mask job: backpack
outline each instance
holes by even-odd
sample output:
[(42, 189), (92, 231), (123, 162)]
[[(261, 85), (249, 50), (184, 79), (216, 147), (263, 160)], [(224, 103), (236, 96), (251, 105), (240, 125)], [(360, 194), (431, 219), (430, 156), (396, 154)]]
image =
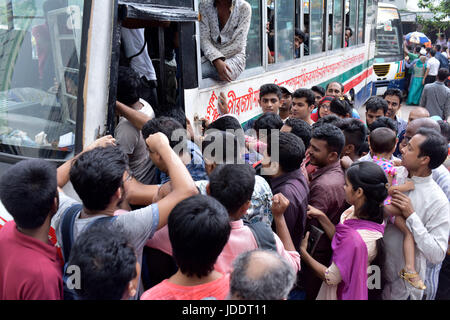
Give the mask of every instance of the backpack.
[(277, 251), (276, 243), (275, 238), (271, 229), (265, 223), (261, 221), (250, 223), (244, 220), (244, 225), (250, 228), (254, 236), (258, 246), (258, 248), (272, 250)]
[[(75, 290), (68, 287), (67, 282), (72, 274), (67, 273), (67, 268), (69, 267), (69, 263), (68, 263), (72, 246), (74, 242), (73, 230), (75, 221), (77, 215), (82, 209), (82, 204), (75, 204), (64, 210), (66, 211), (62, 214), (61, 223), (61, 246), (64, 260), (63, 275), (63, 288), (64, 300), (78, 300), (77, 294)], [(96, 223), (109, 221), (111, 222), (117, 218), (116, 216), (112, 217), (102, 217), (95, 220), (88, 224), (82, 231), (83, 232)]]

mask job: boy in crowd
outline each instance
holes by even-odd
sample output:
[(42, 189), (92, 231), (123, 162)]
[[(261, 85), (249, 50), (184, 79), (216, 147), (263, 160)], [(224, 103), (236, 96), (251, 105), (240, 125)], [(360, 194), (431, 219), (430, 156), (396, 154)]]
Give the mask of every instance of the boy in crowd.
[[(187, 138), (187, 133), (180, 122), (173, 118), (164, 116), (163, 116), (149, 120), (143, 127), (141, 131), (145, 140), (149, 135), (161, 132), (169, 139), (170, 147), (177, 152), (191, 175), (191, 176), (194, 181), (207, 179), (207, 175), (205, 170), (205, 166), (201, 152), (197, 145)], [(160, 172), (158, 181), (160, 184), (164, 184), (170, 180), (168, 173), (166, 164), (163, 160), (160, 155), (154, 152), (150, 152), (150, 157), (153, 163), (156, 165)]]
[[(128, 155), (130, 168), (133, 175), (138, 181), (144, 184), (157, 184), (156, 173), (156, 167), (152, 162), (146, 149), (145, 141), (140, 130), (136, 127), (124, 117), (120, 117), (120, 119), (115, 130), (115, 136), (117, 144), (122, 151)], [(117, 90), (117, 99), (130, 108), (137, 110), (143, 110), (145, 100), (139, 99), (140, 80), (137, 74), (133, 69), (120, 66), (119, 70)], [(155, 117), (152, 109), (152, 118)], [(150, 107), (147, 102), (148, 107)]]
[(402, 92), (398, 89), (392, 88), (388, 88), (383, 95), (383, 99), (387, 102), (388, 106), (388, 110), (386, 116), (397, 122), (397, 137), (406, 129), (407, 122), (399, 117), (397, 115), (401, 107), (402, 99)]
[(310, 88), (313, 92), (315, 97), (315, 106), (317, 107), (319, 102), (325, 95), (325, 89), (319, 86), (314, 86)]
[(9, 168), (3, 175), (0, 182), (0, 198), (3, 204), (15, 220), (6, 223), (0, 230), (0, 300), (59, 300), (63, 298), (62, 263), (56, 247), (49, 243), (49, 233), (51, 220), (58, 209), (59, 200), (57, 188), (57, 182), (56, 167), (48, 161), (37, 160), (24, 160)]
[(128, 236), (120, 226), (109, 223), (102, 223), (98, 222), (91, 226), (81, 234), (72, 248), (68, 265), (71, 266), (78, 266), (80, 270), (80, 288), (75, 290), (79, 299), (84, 300), (115, 300), (128, 299), (134, 297), (137, 292), (140, 275), (141, 267), (137, 259), (135, 251), (128, 239)]
[(345, 139), (345, 145), (343, 149), (341, 154), (341, 158), (347, 157), (353, 162), (359, 159), (359, 150), (366, 140), (367, 134), (367, 127), (360, 120), (349, 118), (344, 119), (335, 125), (344, 133)]
[(174, 259), (179, 269), (174, 275), (148, 290), (142, 295), (141, 300), (200, 300), (206, 298), (213, 298), (219, 300), (225, 299), (229, 290), (229, 275), (225, 275), (213, 269), (216, 261), (227, 242), (229, 238), (231, 228), (227, 211), (218, 201), (211, 197), (202, 195), (197, 195), (181, 201), (170, 213), (168, 221), (168, 231)]
[(292, 95), (292, 101), (293, 99), (292, 106), (291, 117), (303, 120), (311, 125), (315, 122), (311, 118), (311, 113), (314, 108), (315, 104), (315, 97), (313, 91), (309, 89), (301, 88), (295, 91)]
[[(269, 83), (270, 84), (265, 84), (260, 87), (259, 94), (260, 95), (259, 100), (259, 105), (261, 106), (263, 113), (272, 112), (278, 114), (281, 103), (282, 95), (282, 91), (278, 85)], [(253, 128), (254, 123), (257, 119), (249, 119), (243, 127), (244, 131), (246, 131)]]
[(292, 92), (286, 87), (280, 87), (282, 94), (281, 104), (279, 108), (279, 115), (283, 122), (284, 123), (289, 117), (292, 105)]
[[(347, 207), (343, 185), (345, 184), (344, 172), (340, 163), (340, 157), (345, 144), (345, 137), (341, 130), (335, 126), (328, 124), (324, 124), (313, 129), (309, 150), (311, 164), (317, 166), (317, 170), (312, 173), (309, 188), (310, 190), (308, 211), (317, 209), (325, 213), (332, 222), (336, 225), (339, 221), (340, 215)], [(310, 300), (316, 298), (322, 282), (320, 278), (316, 277), (312, 269), (302, 265), (303, 272), (302, 277), (303, 284), (306, 289), (306, 299)], [(323, 264), (329, 263), (332, 254), (331, 245), (331, 241), (326, 237), (322, 237), (317, 244), (316, 250), (312, 257)], [(307, 221), (307, 230), (310, 224), (320, 228), (319, 222), (315, 219)]]
[(366, 125), (368, 126), (377, 119), (383, 116), (386, 116), (388, 109), (388, 103), (382, 98), (377, 96), (373, 96), (368, 99), (365, 104), (366, 112)]
[[(61, 188), (70, 180), (75, 190), (83, 203), (82, 208), (78, 202), (59, 191), (59, 208), (52, 220), (60, 246), (64, 249), (64, 243), (62, 239), (67, 237), (67, 232), (72, 233), (74, 242), (87, 225), (102, 217), (109, 217), (116, 214), (121, 204), (125, 201), (132, 182), (128, 167), (128, 158), (117, 146), (111, 146), (104, 147), (98, 147), (82, 153), (58, 168), (58, 186)], [(130, 236), (130, 242), (135, 249), (138, 262), (142, 265), (142, 249), (148, 239), (152, 237), (156, 230), (167, 224), (168, 215), (174, 206), (182, 200), (198, 192), (189, 173), (177, 155), (173, 151), (166, 136), (161, 132), (147, 137), (146, 143), (150, 153), (158, 154), (162, 162), (164, 162), (171, 179), (173, 191), (167, 197), (147, 207), (122, 214), (115, 219), (114, 223), (121, 225)], [(62, 225), (67, 219), (68, 214), (75, 206), (80, 207), (73, 212), (74, 216), (73, 230), (65, 231)], [(146, 197), (153, 198), (152, 194), (147, 192)], [(139, 296), (139, 285), (135, 299)]]
[(298, 251), (300, 243), (303, 237), (306, 220), (306, 212), (307, 208), (309, 191), (308, 184), (300, 168), (305, 155), (304, 145), (301, 139), (291, 133), (280, 132), (276, 134), (271, 135), (269, 144), (265, 153), (263, 163), (263, 169), (267, 170), (273, 194), (282, 193), (289, 201), (289, 205), (284, 214), (288, 229), (296, 250)]

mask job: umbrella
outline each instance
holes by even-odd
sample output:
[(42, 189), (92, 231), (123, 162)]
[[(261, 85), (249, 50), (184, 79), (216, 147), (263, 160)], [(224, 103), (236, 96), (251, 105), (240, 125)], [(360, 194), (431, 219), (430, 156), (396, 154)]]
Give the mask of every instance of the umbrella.
[(405, 37), (405, 40), (410, 43), (419, 44), (423, 44), (427, 47), (431, 47), (431, 41), (425, 34), (415, 31), (417, 32), (412, 32), (408, 33)]

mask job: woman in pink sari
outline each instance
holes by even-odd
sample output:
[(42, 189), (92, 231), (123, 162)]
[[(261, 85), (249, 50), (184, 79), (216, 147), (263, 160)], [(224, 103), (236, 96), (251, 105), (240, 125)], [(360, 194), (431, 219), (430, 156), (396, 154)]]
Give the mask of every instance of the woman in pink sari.
[(333, 252), (331, 265), (327, 267), (314, 260), (307, 251), (309, 233), (307, 233), (301, 245), (300, 252), (302, 261), (310, 266), (316, 273), (324, 281), (317, 297), (320, 300), (368, 300), (367, 269), (377, 254), (377, 241), (383, 237), (384, 230), (383, 217), (383, 201), (388, 195), (386, 186), (388, 181), (383, 170), (373, 162), (356, 162), (348, 169), (346, 175), (346, 183), (344, 187), (346, 194), (346, 201), (352, 206), (342, 214), (340, 222), (336, 227), (324, 213), (313, 207), (309, 206), (308, 217), (318, 219), (327, 236), (331, 239)]

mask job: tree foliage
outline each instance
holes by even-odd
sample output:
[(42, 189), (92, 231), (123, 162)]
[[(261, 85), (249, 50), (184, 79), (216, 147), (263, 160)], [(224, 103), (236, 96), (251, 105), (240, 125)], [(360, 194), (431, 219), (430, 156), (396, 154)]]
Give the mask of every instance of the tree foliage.
[[(430, 10), (431, 13), (433, 13), (433, 17), (431, 20), (427, 20), (428, 23), (425, 23), (426, 26), (427, 24), (430, 28), (433, 27), (436, 29), (440, 29), (444, 31), (449, 28), (450, 23), (449, 18), (450, 20), (450, 0), (443, 0), (439, 1), (433, 0), (418, 0), (418, 7)], [(424, 24), (424, 19), (420, 19), (420, 23)]]

